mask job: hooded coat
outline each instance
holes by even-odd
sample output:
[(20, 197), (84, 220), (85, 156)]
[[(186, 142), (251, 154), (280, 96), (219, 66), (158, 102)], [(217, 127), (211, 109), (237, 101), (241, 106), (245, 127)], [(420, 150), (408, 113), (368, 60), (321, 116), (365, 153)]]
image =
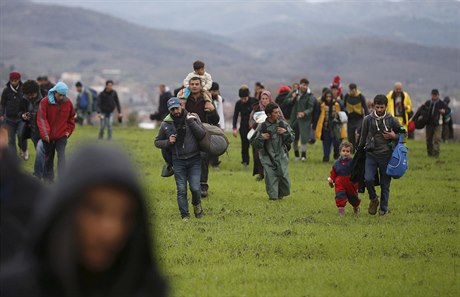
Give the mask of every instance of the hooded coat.
[[(262, 124), (259, 124), (251, 140), (251, 142), (258, 151), (260, 160), (263, 166), (267, 193), (271, 199), (277, 199), (286, 196), (290, 194), (290, 180), (288, 172), (288, 164), (289, 160), (286, 146), (291, 144), (294, 140), (294, 133), (291, 127), (285, 122), (283, 120), (272, 123), (267, 120)], [(276, 131), (278, 127), (283, 127), (288, 131), (279, 136)], [(270, 133), (271, 136), (269, 140), (265, 140), (261, 134), (266, 132)]]
[[(0, 288), (3, 297), (13, 296), (165, 296), (165, 283), (159, 273), (156, 262), (152, 255), (153, 245), (150, 236), (149, 214), (133, 163), (119, 150), (109, 147), (88, 146), (76, 153), (70, 161), (53, 194), (40, 205), (32, 224), (30, 244), (21, 256), (1, 267)], [(74, 216), (76, 208), (84, 197), (81, 193), (96, 185), (114, 185), (128, 192), (137, 205), (134, 225), (125, 245), (116, 257), (115, 262), (105, 272), (89, 274), (82, 272), (78, 259), (78, 243), (76, 234)]]
[[(307, 91), (307, 92), (297, 96), (294, 104), (291, 111), (290, 120), (290, 125), (294, 130), (297, 125), (300, 135), (301, 143), (306, 144), (310, 138), (312, 118), (313, 116), (314, 103), (316, 99), (311, 92)], [(293, 102), (294, 100), (292, 97), (292, 93), (296, 91), (292, 91), (286, 96), (285, 102)], [(305, 116), (302, 118), (297, 118), (297, 112), (304, 112)]]

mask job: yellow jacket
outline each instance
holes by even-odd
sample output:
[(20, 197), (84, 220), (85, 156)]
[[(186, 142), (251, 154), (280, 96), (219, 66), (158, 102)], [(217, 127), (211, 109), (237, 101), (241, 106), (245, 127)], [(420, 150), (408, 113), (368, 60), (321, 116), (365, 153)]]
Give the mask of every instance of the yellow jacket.
[[(399, 116), (397, 117), (400, 122), (400, 124), (406, 127), (407, 130), (407, 125), (409, 121), (409, 114), (412, 110), (412, 106), (411, 99), (408, 93), (407, 92), (403, 92), (404, 97), (403, 102), (404, 118)], [(387, 111), (392, 114), (391, 115), (395, 116), (395, 112), (394, 100), (392, 97), (394, 91), (390, 91), (387, 95), (388, 100)]]
[[(321, 139), (323, 125), (326, 114), (326, 107), (325, 102), (321, 103), (321, 109), (316, 128), (315, 133), (315, 138), (319, 140)], [(344, 124), (342, 124), (340, 134), (341, 139), (347, 138), (346, 137), (346, 128)], [(335, 102), (334, 105), (334, 112), (337, 113), (342, 110), (341, 109), (339, 102)]]

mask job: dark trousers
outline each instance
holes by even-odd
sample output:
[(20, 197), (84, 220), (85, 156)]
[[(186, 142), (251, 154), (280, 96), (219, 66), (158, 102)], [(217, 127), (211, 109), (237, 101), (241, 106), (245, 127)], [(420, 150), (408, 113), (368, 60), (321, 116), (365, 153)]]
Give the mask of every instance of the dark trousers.
[(27, 149), (27, 141), (26, 139), (21, 142), (20, 136), (23, 129), (25, 125), (24, 121), (23, 121), (19, 119), (15, 120), (6, 118), (8, 119), (5, 119), (5, 125), (7, 129), (8, 133), (8, 143), (11, 148), (17, 153), (16, 142), (16, 137), (18, 140), (18, 145), (22, 151), (28, 150)]
[(440, 146), (441, 140), (442, 126), (440, 125), (427, 125), (426, 128), (426, 143), (428, 156), (431, 156), (438, 157), (440, 153)]
[(244, 163), (249, 164), (250, 160), (249, 151), (250, 143), (248, 139), (247, 140), (247, 135), (249, 131), (249, 129), (244, 129), (240, 128), (239, 130), (241, 141), (241, 147), (242, 163)]
[(48, 142), (44, 141), (43, 142), (45, 153), (45, 166), (44, 179), (48, 181), (54, 181), (54, 160), (55, 152), (57, 152), (58, 164), (58, 173), (61, 174), (65, 166), (65, 149), (67, 142), (67, 137), (62, 137), (60, 139)]
[(334, 159), (337, 159), (339, 155), (339, 147), (341, 142), (340, 139), (335, 139), (337, 138), (332, 137), (330, 131), (327, 129), (323, 129), (322, 133), (323, 151), (323, 160), (325, 161), (329, 161), (331, 149), (332, 145), (334, 149)]
[(347, 133), (348, 141), (352, 143), (354, 148), (357, 149), (356, 136), (357, 131), (360, 131), (361, 129), (363, 119), (359, 119), (357, 120), (349, 120), (347, 124)]
[(209, 164), (209, 157), (207, 153), (203, 152), (201, 152), (201, 175), (200, 180), (201, 190), (203, 191), (207, 191), (209, 188), (208, 182)]
[(386, 173), (387, 166), (391, 157), (391, 154), (376, 157), (367, 153), (365, 163), (365, 182), (369, 195), (370, 200), (377, 199), (377, 194), (375, 188), (375, 177), (378, 169), (380, 178), (381, 197), (380, 198), (380, 209), (385, 212), (389, 211), (388, 210), (388, 205), (389, 199), (391, 178)]
[(253, 170), (253, 176), (256, 175), (264, 176), (264, 171), (263, 166), (260, 160), (259, 155), (258, 149), (254, 148), (252, 145), (254, 163)]

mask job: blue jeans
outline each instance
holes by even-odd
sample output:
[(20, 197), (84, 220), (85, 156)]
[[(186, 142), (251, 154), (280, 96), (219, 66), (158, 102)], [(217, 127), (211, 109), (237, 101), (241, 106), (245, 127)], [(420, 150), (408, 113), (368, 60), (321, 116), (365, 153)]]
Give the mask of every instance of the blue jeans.
[(99, 120), (101, 121), (100, 122), (99, 139), (103, 139), (104, 131), (107, 126), (108, 133), (108, 135), (107, 139), (110, 140), (112, 139), (112, 134), (113, 116), (113, 112), (102, 112), (103, 118)]
[(380, 204), (380, 209), (384, 212), (388, 212), (388, 204), (389, 198), (391, 177), (387, 176), (386, 173), (387, 166), (391, 157), (391, 154), (375, 157), (366, 152), (365, 171), (365, 175), (364, 177), (366, 186), (371, 200), (377, 199), (377, 196), (374, 184), (374, 180), (378, 169), (379, 171), (381, 193)]
[(33, 175), (40, 179), (44, 177), (45, 163), (45, 149), (43, 143), (44, 142), (40, 139), (37, 140), (33, 138), (32, 140), (33, 140), (35, 147), (36, 154), (35, 158), (34, 167), (34, 171)]
[(6, 118), (4, 122), (8, 132), (8, 143), (11, 148), (13, 148), (16, 153), (17, 153), (16, 142), (16, 138), (17, 136), (19, 148), (24, 151), (27, 150), (27, 140), (23, 140), (20, 144), (20, 135), (24, 126), (25, 126), (25, 122), (20, 119), (10, 119)]
[(67, 137), (63, 137), (55, 141), (46, 142), (42, 141), (44, 147), (45, 157), (45, 165), (44, 179), (48, 181), (54, 181), (54, 161), (55, 151), (57, 151), (58, 163), (58, 173), (61, 174), (65, 166), (65, 149), (67, 142)]
[(331, 145), (333, 146), (334, 150), (334, 159), (338, 158), (339, 154), (339, 148), (341, 141), (340, 139), (335, 139), (337, 138), (332, 137), (329, 129), (323, 129), (322, 132), (323, 152), (324, 160), (325, 160), (329, 161), (331, 149)]
[(177, 196), (178, 206), (182, 217), (189, 216), (188, 204), (187, 195), (187, 181), (188, 181), (190, 190), (192, 194), (192, 204), (196, 205), (200, 204), (201, 200), (200, 178), (201, 172), (201, 158), (199, 154), (198, 155), (189, 159), (183, 160), (177, 159), (173, 159), (174, 174), (176, 183), (177, 191)]

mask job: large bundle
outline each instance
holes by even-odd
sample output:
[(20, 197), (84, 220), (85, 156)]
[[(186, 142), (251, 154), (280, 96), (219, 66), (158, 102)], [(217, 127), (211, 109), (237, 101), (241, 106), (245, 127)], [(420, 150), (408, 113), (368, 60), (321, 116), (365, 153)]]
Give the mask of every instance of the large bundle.
[(225, 153), (229, 145), (229, 141), (224, 132), (220, 127), (211, 125), (203, 122), (203, 126), (207, 132), (205, 136), (199, 143), (201, 150), (207, 153), (215, 156), (219, 156)]

